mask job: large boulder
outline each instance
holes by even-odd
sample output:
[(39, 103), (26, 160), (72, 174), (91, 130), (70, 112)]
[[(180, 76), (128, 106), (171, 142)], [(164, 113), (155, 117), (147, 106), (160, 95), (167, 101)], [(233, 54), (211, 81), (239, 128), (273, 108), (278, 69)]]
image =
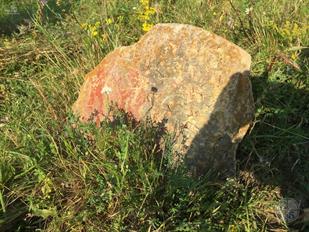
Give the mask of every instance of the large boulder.
[(136, 43), (130, 46), (118, 48), (106, 56), (98, 66), (86, 76), (78, 98), (73, 107), (75, 114), (79, 116), (82, 121), (93, 120), (98, 123), (106, 117), (110, 117), (110, 106), (115, 105), (134, 116), (136, 120), (143, 120), (149, 116), (153, 122), (165, 122), (166, 129), (175, 135), (175, 161), (183, 160), (195, 174), (202, 174), (211, 169), (215, 169), (225, 176), (232, 175), (235, 171), (235, 154), (237, 146), (246, 133), (254, 116), (254, 105), (250, 81), (248, 77), (251, 61), (250, 55), (241, 48), (219, 36), (194, 26), (178, 24), (158, 24)]

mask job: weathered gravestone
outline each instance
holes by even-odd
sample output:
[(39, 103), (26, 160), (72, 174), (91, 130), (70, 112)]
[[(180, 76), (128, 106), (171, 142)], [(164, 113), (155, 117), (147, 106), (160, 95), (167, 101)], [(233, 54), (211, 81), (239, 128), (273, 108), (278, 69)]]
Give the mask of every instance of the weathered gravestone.
[(213, 168), (225, 176), (233, 174), (235, 170), (235, 154), (237, 146), (246, 133), (254, 115), (254, 106), (250, 82), (248, 77), (251, 61), (250, 55), (238, 46), (214, 34), (194, 26), (178, 24), (158, 24), (135, 44), (131, 46), (118, 48), (106, 56), (98, 66), (86, 76), (78, 99), (73, 106), (73, 110), (83, 121), (94, 120), (98, 123), (108, 115), (110, 104), (115, 104), (121, 109), (132, 114), (138, 121), (150, 117), (155, 122), (165, 121), (167, 130), (175, 134), (175, 153), (183, 157), (185, 162), (195, 174), (202, 174)]

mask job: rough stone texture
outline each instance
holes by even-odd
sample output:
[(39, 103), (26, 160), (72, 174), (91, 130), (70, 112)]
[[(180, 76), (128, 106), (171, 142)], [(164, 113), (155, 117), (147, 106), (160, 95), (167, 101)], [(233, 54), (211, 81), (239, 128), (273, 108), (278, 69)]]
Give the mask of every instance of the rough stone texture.
[(73, 110), (83, 121), (94, 120), (98, 123), (109, 114), (109, 106), (116, 103), (119, 108), (131, 113), (137, 120), (142, 120), (148, 116), (155, 122), (167, 121), (165, 125), (168, 131), (175, 133), (175, 150), (195, 174), (203, 174), (213, 167), (225, 175), (230, 175), (234, 173), (235, 167), (235, 151), (238, 144), (246, 133), (253, 117), (254, 111), (254, 106), (250, 82), (248, 77), (251, 61), (250, 55), (239, 47), (232, 43), (214, 34), (194, 26), (177, 24), (158, 24), (135, 44), (131, 46), (118, 48), (106, 56), (98, 66), (86, 76), (78, 99), (73, 106)]

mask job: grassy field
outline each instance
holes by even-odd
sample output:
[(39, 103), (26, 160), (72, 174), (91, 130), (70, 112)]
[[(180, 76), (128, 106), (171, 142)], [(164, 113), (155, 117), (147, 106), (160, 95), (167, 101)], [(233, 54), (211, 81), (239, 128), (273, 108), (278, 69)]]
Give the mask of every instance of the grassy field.
[[(232, 231), (289, 231), (288, 227), (278, 213), (277, 206), (283, 197), (291, 197), (301, 200), (304, 207), (309, 207), (309, 8), (309, 2), (304, 0), (230, 0), (142, 0), (49, 0), (45, 5), (34, 0), (0, 0), (0, 231)], [(170, 161), (173, 150), (168, 134), (163, 137), (167, 145), (163, 151), (156, 147), (160, 127), (149, 122), (136, 123), (119, 113), (119, 125), (103, 122), (99, 128), (91, 124), (82, 124), (71, 114), (71, 106), (76, 99), (85, 74), (98, 64), (107, 53), (118, 47), (135, 43), (154, 23), (173, 22), (196, 25), (224, 37), (242, 47), (252, 55), (252, 71), (251, 76), (256, 106), (256, 114), (253, 127), (240, 146), (237, 153), (237, 176), (224, 182), (215, 182), (210, 175), (195, 180), (187, 176), (185, 170), (172, 168)], [(297, 223), (291, 226), (296, 231), (309, 231), (309, 223)]]

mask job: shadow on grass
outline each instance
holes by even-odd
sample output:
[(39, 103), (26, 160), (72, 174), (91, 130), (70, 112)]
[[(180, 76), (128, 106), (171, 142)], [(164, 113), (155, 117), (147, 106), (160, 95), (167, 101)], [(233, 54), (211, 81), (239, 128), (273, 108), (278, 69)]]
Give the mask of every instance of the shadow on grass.
[(0, 14), (0, 35), (6, 35), (8, 36), (15, 32), (18, 32), (18, 27), (21, 25), (25, 25), (29, 24), (31, 17), (31, 15), (33, 15), (35, 11), (32, 4), (24, 5), (21, 9), (20, 7), (18, 8), (12, 4), (6, 6), (2, 14)]
[(56, 3), (56, 0), (50, 0), (46, 5), (42, 4), (39, 0), (32, 0), (24, 2), (14, 1), (4, 3), (1, 7), (2, 11), (0, 14), (0, 35), (4, 35), (9, 36), (14, 33), (18, 33), (21, 26), (31, 27), (31, 22), (35, 17), (43, 22), (47, 20), (49, 24), (55, 23), (60, 20), (65, 13), (69, 11), (71, 7), (71, 3), (68, 1), (63, 1), (59, 4)]
[[(282, 65), (284, 70), (281, 75), (270, 74), (271, 70), (265, 71), (261, 76), (251, 76), (256, 109), (256, 117), (254, 125), (239, 147), (235, 158), (233, 153), (237, 148), (236, 144), (232, 142), (231, 133), (249, 122), (242, 119), (243, 125), (234, 125), (235, 118), (229, 118), (225, 128), (226, 133), (212, 141), (208, 140), (218, 131), (218, 122), (223, 122), (224, 114), (233, 112), (245, 118), (247, 109), (238, 109), (237, 105), (231, 105), (235, 99), (238, 104), (237, 93), (227, 93), (232, 82), (227, 85), (219, 96), (209, 121), (199, 132), (194, 139), (186, 156), (186, 163), (190, 170), (197, 169), (197, 173), (205, 173), (205, 166), (215, 168), (218, 175), (230, 176), (233, 171), (233, 167), (237, 162), (237, 169), (236, 176), (240, 177), (247, 172), (251, 173), (259, 184), (278, 187), (283, 197), (291, 197), (300, 201), (303, 207), (309, 207), (309, 104), (308, 75), (309, 61), (308, 63), (308, 49), (301, 52), (299, 59), (300, 67), (299, 71), (288, 65)], [(240, 74), (235, 74), (230, 78), (236, 78)]]
[[(243, 141), (237, 156), (240, 170), (253, 172), (254, 175), (261, 183), (280, 187), (282, 195), (286, 197), (294, 197), (302, 201), (303, 205), (308, 207), (309, 199), (309, 101), (308, 78), (308, 69), (309, 65), (308, 54), (304, 54), (300, 56), (301, 60), (301, 71), (290, 70), (287, 66), (285, 81), (270, 80), (270, 73), (266, 71), (260, 76), (253, 76), (251, 78), (256, 101), (257, 115), (254, 127), (250, 134)], [(278, 75), (278, 79), (282, 78)], [(297, 80), (293, 80), (296, 76)]]
[[(240, 92), (249, 87), (241, 84), (240, 80), (228, 83), (218, 98), (208, 124), (201, 129), (194, 139), (186, 156), (186, 164), (200, 170), (196, 173), (202, 173), (207, 162), (219, 172), (227, 172), (227, 177), (231, 175), (236, 160), (237, 163), (237, 175), (243, 171), (250, 171), (260, 183), (280, 187), (283, 197), (294, 197), (301, 200), (306, 206), (309, 202), (309, 99), (308, 82), (308, 70), (309, 66), (308, 51), (304, 50), (300, 57), (301, 69), (297, 71), (287, 66), (283, 66), (285, 70), (283, 74), (285, 79), (281, 76), (277, 76), (277, 80), (270, 80), (270, 74), (266, 72), (259, 76), (251, 76), (256, 110), (256, 117), (254, 126), (239, 147), (235, 160), (234, 153), (238, 146), (232, 142), (231, 134), (248, 123), (249, 116), (244, 114), (249, 112), (246, 105), (250, 103), (250, 96), (240, 96)], [(214, 141), (209, 141), (210, 136), (215, 134), (220, 120), (225, 123), (224, 127), (226, 134), (214, 139)], [(239, 85), (238, 92), (231, 93), (228, 91), (231, 85)], [(222, 120), (225, 112), (234, 112), (233, 117)], [(247, 97), (247, 101), (243, 104), (240, 110), (237, 103)], [(239, 73), (232, 76), (231, 79), (239, 78)], [(235, 120), (244, 123), (240, 125), (234, 124)], [(239, 114), (240, 118), (236, 119)]]

